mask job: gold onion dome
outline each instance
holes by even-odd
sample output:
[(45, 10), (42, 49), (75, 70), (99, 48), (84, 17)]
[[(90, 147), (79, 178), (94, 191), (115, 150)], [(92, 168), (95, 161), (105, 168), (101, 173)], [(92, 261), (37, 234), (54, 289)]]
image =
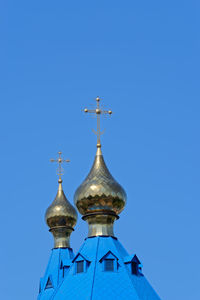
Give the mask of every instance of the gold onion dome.
[(74, 201), (79, 211), (83, 215), (83, 219), (88, 221), (89, 225), (89, 236), (104, 235), (114, 235), (113, 230), (113, 224), (115, 220), (119, 218), (117, 214), (120, 214), (124, 207), (126, 203), (126, 193), (122, 187), (113, 177), (110, 173), (105, 163), (102, 153), (100, 144), (97, 144), (97, 151), (93, 165), (88, 175), (82, 184), (78, 188), (75, 193), (74, 197)]
[(100, 99), (98, 96), (96, 99), (96, 109), (89, 109), (85, 108), (84, 111), (86, 113), (91, 113), (96, 115), (97, 121), (97, 130), (93, 132), (97, 135), (97, 151), (95, 159), (92, 167), (89, 174), (84, 181), (78, 188), (75, 193), (74, 197), (74, 201), (79, 211), (83, 215), (83, 219), (87, 221), (89, 225), (89, 237), (96, 236), (114, 236), (113, 229), (113, 225), (115, 220), (119, 218), (117, 214), (120, 214), (124, 207), (126, 202), (126, 194), (124, 190), (118, 182), (113, 178), (108, 169), (105, 163), (101, 150), (101, 146), (100, 137), (103, 133), (100, 129), (100, 116), (105, 115), (112, 115), (112, 110), (106, 110), (100, 106)]
[(59, 184), (57, 194), (53, 202), (49, 207), (46, 212), (45, 218), (47, 223), (50, 228), (51, 229), (56, 227), (65, 226), (72, 228), (76, 225), (77, 217), (77, 213), (75, 209), (70, 203), (67, 199), (64, 193), (62, 186), (62, 181), (60, 178), (58, 182)]
[(51, 231), (54, 237), (55, 241), (54, 249), (55, 248), (61, 248), (70, 247), (69, 243), (69, 239), (71, 232), (75, 229), (73, 229), (76, 224), (77, 220), (77, 213), (75, 209), (70, 203), (67, 199), (64, 193), (62, 186), (62, 181), (60, 178), (58, 182), (59, 184), (57, 194), (52, 204), (50, 205), (46, 211), (45, 217), (47, 225), (50, 227), (50, 233)]

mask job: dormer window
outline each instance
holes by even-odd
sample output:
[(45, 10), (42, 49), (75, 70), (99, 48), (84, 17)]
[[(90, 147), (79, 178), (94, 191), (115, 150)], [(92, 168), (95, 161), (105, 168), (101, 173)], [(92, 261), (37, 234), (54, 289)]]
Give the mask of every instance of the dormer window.
[(114, 260), (112, 259), (105, 259), (104, 264), (104, 271), (114, 271)]
[(49, 276), (46, 284), (45, 289), (53, 288), (53, 285), (50, 277)]
[(76, 273), (83, 273), (84, 271), (84, 261), (77, 261), (76, 264)]
[(85, 272), (86, 272), (91, 262), (84, 256), (81, 254), (79, 252), (73, 260), (72, 263), (74, 263), (74, 274), (79, 274)]
[(137, 256), (135, 255), (131, 255), (133, 256), (129, 256), (125, 257), (124, 262), (127, 266), (131, 273), (132, 274), (138, 276), (143, 276), (142, 273), (142, 265)]
[(65, 276), (69, 271), (70, 266), (71, 264), (71, 260), (69, 259), (62, 259), (60, 266), (60, 268), (62, 271), (63, 279)]
[(131, 264), (131, 270), (132, 274), (138, 275), (138, 263), (137, 263), (133, 261)]
[(103, 271), (108, 272), (113, 272), (117, 271), (119, 266), (118, 259), (111, 251), (109, 251), (100, 259), (100, 263), (102, 263), (102, 265)]

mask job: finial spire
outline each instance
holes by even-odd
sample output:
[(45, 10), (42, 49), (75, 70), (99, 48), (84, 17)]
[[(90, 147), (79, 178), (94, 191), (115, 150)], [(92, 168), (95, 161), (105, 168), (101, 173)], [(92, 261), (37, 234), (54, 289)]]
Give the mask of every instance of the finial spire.
[(59, 177), (59, 178), (58, 182), (61, 183), (62, 183), (62, 175), (64, 174), (64, 170), (62, 166), (63, 163), (66, 162), (70, 162), (70, 160), (66, 159), (68, 160), (66, 160), (61, 157), (62, 153), (60, 150), (58, 153), (59, 157), (56, 159), (50, 159), (51, 162), (56, 162), (58, 163), (57, 174)]
[(97, 131), (93, 130), (93, 131), (97, 136), (97, 147), (101, 147), (101, 145), (100, 136), (105, 132), (100, 130), (100, 116), (103, 115), (107, 114), (111, 115), (112, 113), (112, 111), (110, 110), (103, 110), (100, 106), (100, 99), (98, 96), (96, 99), (97, 106), (96, 109), (89, 109), (85, 108), (84, 111), (86, 113), (91, 113), (96, 115), (97, 119)]

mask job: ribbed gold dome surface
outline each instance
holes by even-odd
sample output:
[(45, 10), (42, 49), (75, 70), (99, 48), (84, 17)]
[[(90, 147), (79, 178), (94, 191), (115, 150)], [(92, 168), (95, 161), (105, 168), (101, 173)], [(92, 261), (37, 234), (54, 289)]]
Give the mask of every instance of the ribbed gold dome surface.
[(45, 217), (47, 225), (50, 227), (50, 230), (54, 236), (55, 242), (55, 248), (69, 247), (69, 237), (77, 221), (77, 214), (76, 210), (70, 203), (67, 199), (64, 193), (62, 186), (62, 181), (63, 180), (59, 179), (59, 184), (57, 194), (53, 202), (48, 208), (46, 211)]
[(109, 213), (117, 215), (122, 211), (125, 205), (126, 201), (126, 194), (124, 190), (119, 183), (117, 183), (110, 173), (105, 163), (101, 150), (101, 145), (98, 145), (97, 150), (96, 156), (92, 167), (90, 172), (82, 184), (78, 188), (75, 193), (74, 200), (75, 204), (82, 215), (86, 215), (92, 213)]
[(62, 188), (62, 181), (59, 181), (59, 185), (58, 189), (57, 194), (53, 202), (49, 207), (46, 212), (45, 218), (48, 225), (51, 228), (59, 226), (68, 226), (72, 228), (76, 225), (77, 219), (77, 213), (75, 209), (69, 202), (66, 197)]

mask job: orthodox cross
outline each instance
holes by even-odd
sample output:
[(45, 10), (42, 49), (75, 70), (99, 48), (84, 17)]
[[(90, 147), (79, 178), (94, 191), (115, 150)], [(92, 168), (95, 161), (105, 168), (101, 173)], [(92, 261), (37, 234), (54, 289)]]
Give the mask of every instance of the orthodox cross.
[(101, 109), (99, 102), (100, 102), (100, 98), (98, 96), (96, 99), (97, 106), (96, 109), (89, 109), (85, 108), (84, 111), (86, 113), (92, 113), (96, 115), (97, 119), (97, 131), (93, 130), (93, 131), (97, 136), (97, 146), (101, 146), (100, 137), (104, 132), (103, 133), (100, 129), (100, 116), (103, 115), (107, 114), (111, 115), (112, 113), (112, 111), (110, 110), (105, 110)]
[(59, 177), (59, 181), (63, 182), (62, 181), (61, 177), (64, 173), (64, 170), (62, 166), (63, 163), (66, 162), (70, 162), (70, 160), (66, 160), (61, 157), (62, 153), (63, 152), (58, 152), (59, 157), (56, 159), (50, 159), (51, 162), (56, 162), (58, 163), (57, 174)]

